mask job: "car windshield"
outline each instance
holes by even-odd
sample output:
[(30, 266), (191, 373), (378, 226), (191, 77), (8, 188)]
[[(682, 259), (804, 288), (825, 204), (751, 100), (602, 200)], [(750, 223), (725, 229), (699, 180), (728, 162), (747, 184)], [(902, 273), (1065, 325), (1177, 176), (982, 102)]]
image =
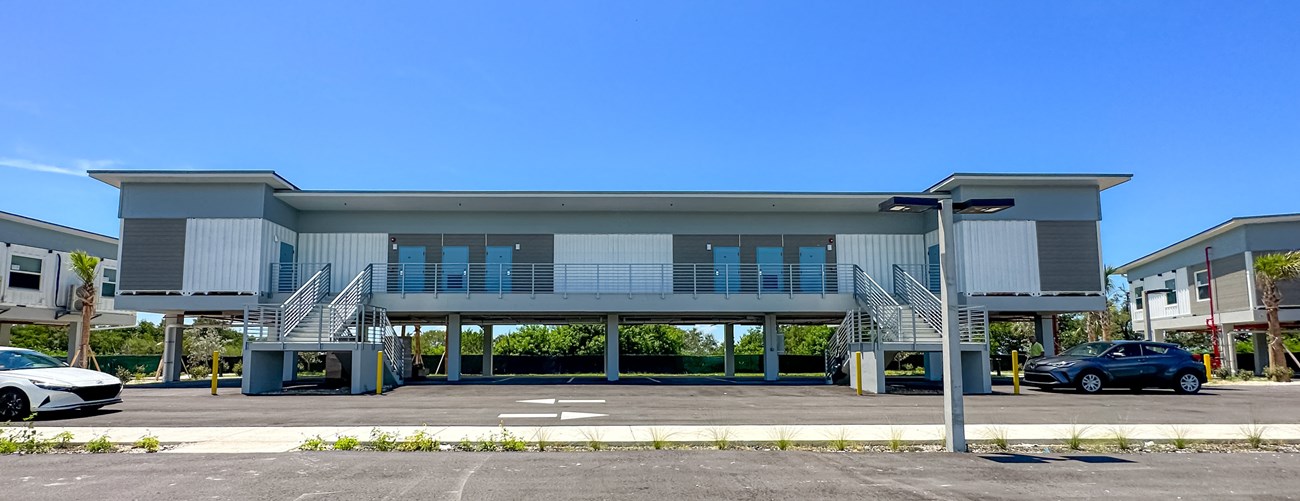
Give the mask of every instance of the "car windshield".
[(7, 370), (30, 369), (53, 368), (67, 366), (63, 362), (40, 353), (32, 351), (20, 351), (8, 350), (6, 351), (0, 351), (0, 371)]
[(1068, 356), (1093, 357), (1098, 356), (1113, 345), (1109, 343), (1104, 343), (1096, 342), (1094, 343), (1087, 343), (1076, 346), (1064, 352), (1063, 355)]

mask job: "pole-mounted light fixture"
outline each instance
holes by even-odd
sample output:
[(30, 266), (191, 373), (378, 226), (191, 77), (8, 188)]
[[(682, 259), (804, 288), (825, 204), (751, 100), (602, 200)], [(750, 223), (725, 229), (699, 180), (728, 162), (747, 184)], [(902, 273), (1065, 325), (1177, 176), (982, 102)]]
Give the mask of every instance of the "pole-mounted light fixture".
[(1015, 206), (1014, 199), (1006, 198), (998, 199), (971, 199), (961, 202), (954, 202), (953, 209), (955, 213), (964, 214), (989, 214), (998, 212)]
[(924, 212), (933, 209), (937, 209), (940, 205), (939, 200), (928, 198), (898, 196), (892, 197), (880, 203), (879, 207), (882, 212)]

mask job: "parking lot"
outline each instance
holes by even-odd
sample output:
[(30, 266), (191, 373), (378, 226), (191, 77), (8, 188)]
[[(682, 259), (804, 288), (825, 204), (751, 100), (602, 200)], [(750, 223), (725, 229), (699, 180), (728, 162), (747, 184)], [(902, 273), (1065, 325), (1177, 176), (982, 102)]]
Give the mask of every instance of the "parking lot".
[[(210, 396), (208, 388), (126, 388), (122, 403), (96, 412), (50, 414), (37, 418), (42, 424), (63, 426), (190, 426), (447, 425), (485, 426), (508, 425), (644, 425), (937, 424), (942, 422), (942, 396), (922, 383), (908, 389), (913, 394), (855, 395), (847, 387), (823, 385), (813, 380), (793, 380), (771, 385), (753, 381), (727, 382), (704, 378), (626, 378), (618, 383), (572, 378), (505, 378), (466, 384), (407, 385), (379, 396), (310, 395), (243, 396), (236, 387), (222, 388), (219, 396)], [(1083, 395), (1068, 391), (1044, 392), (1026, 388), (1021, 395), (1012, 395), (1010, 385), (995, 385), (995, 394), (965, 397), (968, 424), (1101, 423), (1171, 423), (1175, 424), (1285, 422), (1300, 412), (1300, 385), (1275, 386), (1263, 385), (1209, 386), (1199, 395), (1180, 395), (1166, 390), (1108, 391), (1098, 395)]]

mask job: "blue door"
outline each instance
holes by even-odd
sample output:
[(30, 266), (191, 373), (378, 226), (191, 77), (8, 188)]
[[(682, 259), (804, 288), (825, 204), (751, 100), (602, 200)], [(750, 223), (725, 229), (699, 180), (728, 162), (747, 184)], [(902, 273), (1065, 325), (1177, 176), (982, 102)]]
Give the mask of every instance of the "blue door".
[(495, 292), (510, 293), (512, 284), (512, 258), (513, 246), (488, 246), (486, 250), (485, 288), (487, 292)]
[(820, 293), (824, 290), (826, 251), (824, 247), (817, 246), (815, 247), (800, 247), (799, 275), (800, 291), (810, 293)]
[(468, 273), (469, 253), (468, 246), (452, 246), (443, 248), (442, 257), (442, 286), (444, 291), (467, 291), (469, 279)]
[(715, 246), (713, 251), (715, 260), (715, 292), (722, 293), (738, 292), (740, 288), (739, 259), (739, 247), (719, 247)]
[(426, 254), (426, 246), (399, 246), (398, 252), (399, 271), (401, 279), (401, 292), (425, 292)]
[(280, 242), (279, 257), (278, 285), (276, 290), (279, 292), (292, 292), (296, 290), (299, 284), (302, 279), (298, 276), (299, 272), (296, 267), (292, 265), (295, 260), (295, 250), (293, 245), (285, 242)]
[(939, 294), (941, 286), (941, 278), (939, 272), (939, 268), (940, 258), (938, 245), (932, 245), (927, 250), (927, 261), (926, 272), (928, 276), (928, 286), (931, 292)]
[(783, 266), (783, 249), (779, 247), (757, 247), (756, 252), (759, 271), (759, 287), (762, 292), (777, 292), (782, 291), (784, 287)]

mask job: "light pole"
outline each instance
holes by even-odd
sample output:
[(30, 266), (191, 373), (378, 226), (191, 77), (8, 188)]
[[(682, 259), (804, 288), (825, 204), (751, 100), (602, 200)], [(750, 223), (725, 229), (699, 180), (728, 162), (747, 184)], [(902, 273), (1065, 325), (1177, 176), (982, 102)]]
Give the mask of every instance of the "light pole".
[(1146, 341), (1154, 341), (1150, 315), (1150, 302), (1149, 298), (1151, 294), (1174, 292), (1170, 289), (1159, 288), (1161, 289), (1143, 290), (1143, 305), (1145, 338)]
[(962, 202), (955, 202), (950, 199), (943, 200), (906, 197), (893, 197), (880, 204), (881, 211), (891, 212), (923, 212), (938, 207), (938, 237), (940, 260), (940, 302), (942, 306), (942, 353), (944, 392), (945, 448), (951, 452), (968, 452), (964, 426), (964, 393), (959, 316), (960, 306), (957, 282), (957, 263), (953, 214), (989, 214), (998, 212), (1014, 206), (1014, 199), (973, 199)]

